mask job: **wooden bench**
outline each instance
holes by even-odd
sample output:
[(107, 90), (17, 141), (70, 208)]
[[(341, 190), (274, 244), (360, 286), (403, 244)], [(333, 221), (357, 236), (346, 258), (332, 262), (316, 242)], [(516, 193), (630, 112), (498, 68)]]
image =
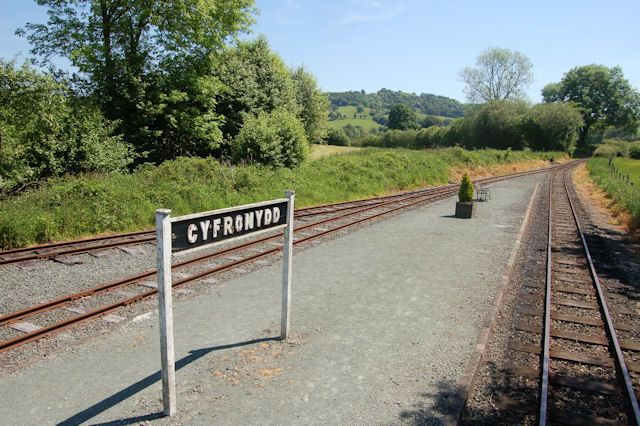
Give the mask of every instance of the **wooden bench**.
[(476, 200), (482, 202), (487, 201), (491, 199), (491, 190), (479, 183), (475, 183), (474, 185), (476, 190)]

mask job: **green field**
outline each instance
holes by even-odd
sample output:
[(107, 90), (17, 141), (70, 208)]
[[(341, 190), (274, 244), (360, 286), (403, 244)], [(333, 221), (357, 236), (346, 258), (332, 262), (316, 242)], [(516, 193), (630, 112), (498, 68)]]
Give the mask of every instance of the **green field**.
[(368, 197), (389, 192), (447, 183), (452, 169), (498, 166), (532, 161), (550, 157), (550, 153), (538, 154), (533, 152), (484, 150), (468, 151), (458, 148), (416, 151), (397, 149), (362, 149), (340, 155), (330, 155), (306, 162), (295, 170), (249, 165), (234, 166), (220, 163), (212, 158), (183, 158), (166, 162), (159, 166), (144, 166), (130, 174), (101, 176), (97, 175), (52, 179), (40, 188), (0, 201), (0, 246), (6, 248), (99, 234), (145, 229), (153, 226), (154, 212), (157, 208), (170, 208), (175, 216), (281, 197), (285, 189), (296, 189), (296, 206), (301, 207)]
[[(328, 121), (328, 128), (339, 129), (348, 124), (355, 126), (361, 126), (367, 133), (372, 129), (380, 127), (380, 124), (376, 123), (369, 114), (371, 108), (364, 108), (364, 113), (357, 113), (356, 106), (343, 106), (338, 108), (338, 112), (344, 114), (347, 118), (338, 120)], [(357, 118), (353, 118), (355, 113)]]
[[(381, 127), (381, 125), (374, 121), (370, 115), (370, 108), (364, 108), (363, 113), (357, 113), (356, 106), (343, 106), (338, 108), (338, 112), (344, 114), (346, 118), (339, 120), (328, 121), (328, 127), (334, 129), (339, 129), (348, 124), (355, 126), (361, 126), (367, 133), (372, 129)], [(418, 112), (415, 113), (419, 122), (424, 119), (428, 115)], [(445, 120), (451, 120), (451, 118), (442, 116), (433, 116)], [(355, 113), (357, 118), (353, 118)]]
[(627, 158), (618, 158), (613, 161), (618, 170), (624, 175), (628, 175), (631, 182), (640, 189), (640, 160), (633, 159)]
[(594, 180), (610, 197), (631, 214), (635, 226), (640, 226), (640, 160), (625, 158), (618, 158), (613, 161), (616, 167), (624, 176), (629, 175), (631, 181), (633, 185), (627, 183), (626, 179), (620, 178), (610, 169), (607, 158), (593, 158), (588, 163), (587, 167), (591, 176)]

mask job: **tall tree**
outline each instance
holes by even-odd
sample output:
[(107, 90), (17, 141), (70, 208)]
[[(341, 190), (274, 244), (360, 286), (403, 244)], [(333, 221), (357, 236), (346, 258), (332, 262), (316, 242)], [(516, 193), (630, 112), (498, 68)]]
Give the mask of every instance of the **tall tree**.
[(473, 103), (483, 103), (495, 100), (516, 100), (525, 98), (525, 90), (533, 80), (532, 65), (529, 59), (522, 53), (501, 48), (489, 48), (478, 56), (474, 67), (465, 67), (460, 72), (460, 78), (466, 85), (464, 91), (469, 101)]
[(625, 78), (620, 67), (609, 68), (605, 66), (592, 64), (573, 68), (565, 74), (559, 83), (550, 83), (543, 88), (542, 93), (544, 102), (571, 102), (578, 106), (581, 112), (584, 122), (579, 135), (579, 146), (585, 146), (589, 129), (593, 127), (614, 126), (632, 128), (637, 127), (640, 117), (640, 95)]
[(318, 87), (315, 77), (301, 66), (293, 71), (292, 76), (296, 90), (296, 96), (297, 102), (300, 107), (299, 116), (305, 128), (308, 140), (312, 143), (321, 143), (326, 135), (326, 127), (329, 105), (329, 98)]
[(416, 114), (414, 110), (406, 105), (401, 104), (395, 106), (391, 109), (389, 113), (388, 124), (389, 129), (395, 129), (402, 130), (415, 129), (419, 127)]
[(139, 147), (153, 143), (148, 140), (160, 135), (163, 129), (153, 129), (151, 124), (162, 112), (157, 109), (163, 106), (155, 104), (149, 93), (160, 90), (170, 94), (174, 88), (158, 88), (158, 79), (162, 80), (165, 68), (170, 68), (178, 74), (203, 74), (207, 69), (210, 54), (218, 50), (231, 38), (250, 27), (253, 21), (254, 0), (36, 0), (39, 5), (47, 7), (48, 20), (46, 24), (28, 24), (17, 33), (25, 35), (33, 46), (32, 52), (46, 62), (54, 56), (67, 57), (78, 70), (76, 77), (87, 91), (95, 96), (108, 118), (119, 120), (121, 132)]

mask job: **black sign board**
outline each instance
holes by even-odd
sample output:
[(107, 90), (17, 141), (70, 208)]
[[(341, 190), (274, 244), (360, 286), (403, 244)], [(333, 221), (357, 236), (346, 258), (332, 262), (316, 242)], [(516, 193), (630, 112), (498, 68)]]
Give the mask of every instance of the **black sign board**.
[(289, 202), (285, 199), (248, 205), (179, 217), (171, 219), (172, 225), (172, 251), (176, 252), (213, 244), (278, 227), (286, 226)]

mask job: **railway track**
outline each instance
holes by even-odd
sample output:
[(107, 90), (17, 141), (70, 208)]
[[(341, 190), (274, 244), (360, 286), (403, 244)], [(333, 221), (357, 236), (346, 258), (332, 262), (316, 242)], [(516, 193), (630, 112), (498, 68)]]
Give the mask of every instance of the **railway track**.
[[(43, 244), (22, 248), (0, 251), (0, 266), (5, 265), (18, 264), (22, 262), (52, 259), (59, 260), (66, 256), (84, 254), (93, 254), (108, 249), (145, 244), (155, 244), (155, 230), (145, 230), (128, 233), (123, 233), (106, 236), (89, 238), (70, 241)], [(429, 188), (386, 196), (350, 201), (296, 209), (294, 218), (302, 218), (327, 213), (336, 213), (355, 209), (405, 197), (429, 192), (435, 188)], [(539, 169), (526, 172), (518, 173), (504, 177), (486, 178), (477, 181), (487, 184), (504, 178), (521, 176), (533, 173), (547, 172), (550, 169)], [(440, 188), (457, 188), (457, 185), (448, 185)]]
[[(640, 338), (636, 338), (638, 314), (620, 301), (626, 297), (623, 288), (603, 287), (578, 216), (567, 181), (569, 172), (565, 169), (554, 174), (550, 182), (546, 259), (546, 282), (527, 282), (521, 297), (521, 305), (512, 327), (514, 332), (507, 349), (525, 356), (513, 358), (520, 361), (506, 367), (512, 388), (502, 389), (502, 393), (516, 396), (504, 396), (495, 404), (500, 410), (520, 413), (536, 419), (538, 424), (602, 425), (625, 424), (640, 425), (640, 412), (637, 399), (640, 388), (640, 363), (632, 361), (640, 350)], [(627, 333), (628, 339), (619, 339), (619, 332)], [(527, 381), (536, 381), (535, 387), (526, 385)]]
[[(4, 339), (0, 344), (0, 352), (4, 352), (33, 341), (69, 328), (86, 321), (101, 317), (108, 321), (118, 321), (119, 317), (109, 314), (115, 310), (151, 297), (157, 293), (155, 269), (141, 274), (110, 282), (81, 292), (70, 294), (0, 316), (0, 330)], [(449, 197), (457, 192), (458, 184), (415, 191), (396, 195), (296, 210), (294, 229), (294, 246), (333, 234), (363, 223), (419, 205)], [(257, 239), (226, 247), (211, 253), (172, 264), (173, 286), (178, 287), (197, 281), (214, 282), (217, 275), (234, 270), (277, 254), (281, 251), (282, 232), (275, 232)], [(500, 177), (478, 180), (486, 185), (501, 180), (549, 171), (548, 168)]]
[[(74, 255), (99, 252), (106, 249), (144, 244), (155, 244), (155, 230), (147, 230), (134, 232), (62, 242), (38, 245), (22, 248), (0, 251), (0, 265), (7, 265), (36, 260), (57, 259), (62, 256)], [(299, 218), (323, 213), (344, 211), (383, 202), (383, 200), (397, 198), (402, 195), (394, 195), (383, 197), (310, 207), (296, 210), (295, 216)]]

